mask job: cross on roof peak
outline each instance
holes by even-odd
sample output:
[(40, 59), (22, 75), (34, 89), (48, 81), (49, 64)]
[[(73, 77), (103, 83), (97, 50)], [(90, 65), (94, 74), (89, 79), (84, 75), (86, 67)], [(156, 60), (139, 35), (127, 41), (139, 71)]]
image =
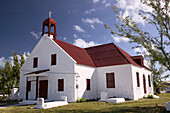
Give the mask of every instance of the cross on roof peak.
[(48, 15), (49, 13), (49, 18), (51, 18), (51, 14), (54, 12), (50, 11), (49, 11)]

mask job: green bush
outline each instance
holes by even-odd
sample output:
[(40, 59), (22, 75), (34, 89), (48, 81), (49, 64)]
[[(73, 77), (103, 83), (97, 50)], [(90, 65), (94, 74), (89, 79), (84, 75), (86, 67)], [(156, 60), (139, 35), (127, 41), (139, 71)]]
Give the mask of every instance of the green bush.
[(2, 99), (3, 100), (7, 100), (7, 97), (3, 96)]
[(158, 95), (158, 93), (156, 92), (154, 92), (154, 95)]
[(86, 99), (82, 97), (80, 100), (80, 102), (84, 102), (85, 100)]
[(148, 98), (149, 99), (153, 99), (153, 95), (148, 95), (147, 99)]
[(83, 98), (79, 98), (78, 97), (77, 102), (84, 102), (85, 100), (85, 98), (81, 97)]

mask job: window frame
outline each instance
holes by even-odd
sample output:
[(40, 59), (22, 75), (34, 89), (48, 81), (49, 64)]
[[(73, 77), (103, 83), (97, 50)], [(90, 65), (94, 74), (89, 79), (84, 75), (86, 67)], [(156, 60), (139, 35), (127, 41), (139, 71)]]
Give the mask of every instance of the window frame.
[(150, 88), (151, 86), (151, 78), (149, 74), (148, 76), (148, 84)]
[[(57, 54), (51, 54), (51, 66), (56, 65), (57, 65)], [(53, 59), (54, 58), (56, 59)], [(54, 60), (54, 61), (53, 62), (53, 60)]]
[[(58, 79), (58, 91), (64, 91), (64, 79)], [(60, 85), (61, 85), (61, 86), (60, 87)]]
[[(106, 73), (106, 87), (109, 88), (115, 88), (115, 76), (114, 72), (110, 73)], [(111, 77), (111, 75), (112, 75), (112, 76)], [(112, 79), (111, 80), (111, 78), (112, 78)]]
[(137, 83), (137, 87), (140, 87), (140, 81), (139, 72), (136, 72), (136, 77)]
[(31, 81), (27, 81), (27, 90), (28, 92), (31, 91)]
[(90, 84), (91, 86), (90, 82), (91, 80), (90, 79), (86, 79), (86, 90), (89, 91), (91, 90), (91, 87)]
[(37, 68), (38, 66), (38, 57), (34, 57), (33, 60), (33, 68)]

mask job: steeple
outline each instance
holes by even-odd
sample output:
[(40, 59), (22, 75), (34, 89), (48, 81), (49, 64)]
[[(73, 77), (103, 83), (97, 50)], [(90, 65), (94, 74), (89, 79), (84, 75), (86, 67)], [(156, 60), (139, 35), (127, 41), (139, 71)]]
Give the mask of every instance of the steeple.
[[(53, 35), (53, 37), (55, 40), (57, 35), (56, 32), (56, 24), (55, 19), (54, 21), (51, 17), (52, 12), (50, 10), (49, 13), (49, 18), (46, 19), (46, 21), (45, 19), (43, 23), (42, 36), (45, 34), (48, 34), (48, 36)], [(48, 31), (45, 31), (45, 27), (47, 27)], [(52, 31), (52, 27), (54, 27), (53, 30), (55, 31)]]

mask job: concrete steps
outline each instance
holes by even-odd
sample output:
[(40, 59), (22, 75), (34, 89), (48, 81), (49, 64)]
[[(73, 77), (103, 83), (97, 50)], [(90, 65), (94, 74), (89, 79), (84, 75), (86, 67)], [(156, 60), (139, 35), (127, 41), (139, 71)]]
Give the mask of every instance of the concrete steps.
[(36, 109), (46, 109), (50, 108), (55, 107), (66, 105), (69, 103), (65, 101), (54, 101), (52, 102), (46, 102), (45, 101), (44, 106), (41, 106), (37, 105), (33, 108)]

